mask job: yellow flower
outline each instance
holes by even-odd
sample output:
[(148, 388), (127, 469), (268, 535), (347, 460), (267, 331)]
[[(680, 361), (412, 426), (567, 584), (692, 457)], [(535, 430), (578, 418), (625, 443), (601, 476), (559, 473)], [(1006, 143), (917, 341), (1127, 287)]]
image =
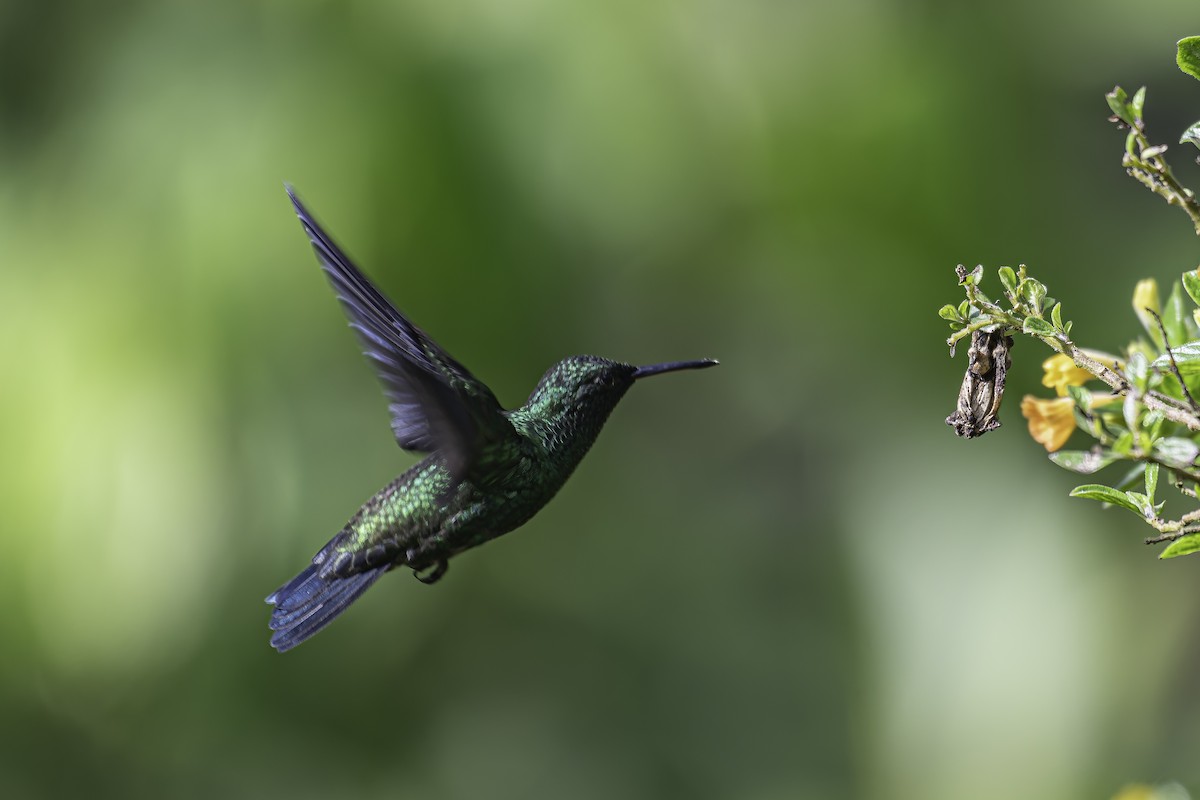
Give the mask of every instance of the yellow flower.
[(1161, 309), (1158, 286), (1153, 278), (1139, 281), (1136, 285), (1132, 300), (1133, 308), (1143, 326), (1152, 337), (1160, 336), (1158, 322), (1147, 310), (1152, 311), (1156, 315), (1161, 315)]
[[(1075, 365), (1069, 356), (1062, 354), (1056, 354), (1043, 361), (1044, 375), (1042, 381), (1044, 386), (1055, 389), (1058, 396), (1063, 397), (1067, 395), (1067, 387), (1072, 385), (1080, 386), (1096, 377), (1091, 373)], [(1114, 368), (1117, 359), (1113, 356), (1095, 351), (1084, 350), (1088, 356), (1111, 368)]]
[(1033, 439), (1044, 446), (1048, 452), (1056, 452), (1064, 446), (1076, 426), (1074, 411), (1074, 401), (1068, 397), (1062, 397), (1051, 399), (1043, 399), (1027, 394), (1021, 402), (1021, 413), (1026, 417), (1030, 434)]
[(1142, 785), (1131, 785), (1123, 788), (1118, 794), (1114, 796), (1113, 800), (1154, 800), (1157, 794), (1152, 786)]
[(1135, 784), (1124, 786), (1111, 800), (1185, 800), (1190, 796), (1179, 784), (1172, 784), (1153, 786), (1142, 784)]

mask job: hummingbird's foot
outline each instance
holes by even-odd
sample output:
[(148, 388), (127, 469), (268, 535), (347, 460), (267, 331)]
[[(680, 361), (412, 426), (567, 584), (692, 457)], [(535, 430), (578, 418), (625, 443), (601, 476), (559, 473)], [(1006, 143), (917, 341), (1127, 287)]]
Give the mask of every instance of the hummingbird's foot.
[(424, 584), (431, 585), (439, 581), (448, 572), (448, 560), (442, 559), (437, 562), (429, 573), (424, 575), (420, 574), (419, 569), (414, 569), (413, 573), (416, 578)]

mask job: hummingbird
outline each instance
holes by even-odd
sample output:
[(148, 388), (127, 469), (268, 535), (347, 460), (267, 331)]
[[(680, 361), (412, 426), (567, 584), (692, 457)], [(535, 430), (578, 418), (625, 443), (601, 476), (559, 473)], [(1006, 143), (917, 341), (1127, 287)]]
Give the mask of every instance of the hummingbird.
[(270, 644), (280, 652), (288, 651), (324, 628), (389, 570), (407, 566), (422, 583), (433, 584), (446, 575), (450, 558), (523, 525), (557, 493), (592, 445), (613, 409), (636, 380), (675, 371), (716, 366), (713, 358), (638, 366), (589, 355), (568, 357), (549, 368), (522, 407), (506, 411), (490, 389), (402, 314), (335, 244), (288, 185), (284, 186), (320, 263), (385, 391), (395, 440), (402, 449), (427, 455), (365, 502), (340, 531), (312, 557), (311, 564), (265, 599), (273, 606)]

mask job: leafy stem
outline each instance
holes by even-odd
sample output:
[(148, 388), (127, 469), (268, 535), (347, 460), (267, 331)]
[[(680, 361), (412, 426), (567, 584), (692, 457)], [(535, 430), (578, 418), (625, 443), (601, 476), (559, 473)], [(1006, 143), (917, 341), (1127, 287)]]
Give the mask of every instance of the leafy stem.
[(1167, 145), (1152, 145), (1145, 131), (1145, 123), (1142, 115), (1145, 97), (1145, 87), (1140, 88), (1130, 101), (1122, 88), (1118, 86), (1105, 96), (1114, 115), (1109, 119), (1129, 131), (1122, 163), (1129, 175), (1166, 200), (1168, 204), (1181, 206), (1191, 221), (1196, 232), (1200, 236), (1200, 204), (1192, 191), (1186, 188), (1177, 180), (1163, 155), (1168, 149)]

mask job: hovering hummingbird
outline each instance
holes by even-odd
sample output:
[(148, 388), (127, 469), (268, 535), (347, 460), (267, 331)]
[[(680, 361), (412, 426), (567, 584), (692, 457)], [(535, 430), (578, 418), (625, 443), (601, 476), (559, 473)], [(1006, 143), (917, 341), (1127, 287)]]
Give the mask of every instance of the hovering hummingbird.
[(571, 356), (549, 368), (523, 407), (504, 411), (490, 389), (400, 313), (342, 252), (287, 185), (287, 192), (318, 258), (384, 388), (388, 400), (393, 434), (402, 449), (430, 454), (375, 494), (313, 558), (311, 564), (265, 600), (273, 605), (271, 645), (281, 653), (301, 643), (325, 627), (388, 570), (407, 566), (424, 583), (433, 584), (447, 573), (449, 558), (523, 525), (555, 495), (594, 442), (611, 411), (637, 379), (669, 372), (717, 365), (713, 359), (664, 363), (638, 367), (594, 356)]

